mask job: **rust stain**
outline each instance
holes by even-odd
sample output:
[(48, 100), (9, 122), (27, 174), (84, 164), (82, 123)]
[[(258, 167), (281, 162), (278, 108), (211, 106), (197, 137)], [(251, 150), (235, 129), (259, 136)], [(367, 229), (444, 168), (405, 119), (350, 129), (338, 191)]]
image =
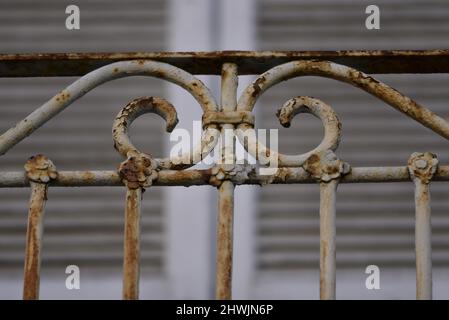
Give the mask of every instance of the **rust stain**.
[(191, 170), (181, 170), (177, 168), (173, 170), (163, 170), (159, 172), (159, 180), (154, 184), (159, 185), (158, 181), (163, 181), (163, 185), (173, 186), (176, 185), (182, 185), (186, 186), (197, 185), (201, 185), (208, 184), (211, 177), (211, 168), (197, 171)]
[(58, 174), (54, 165), (47, 157), (41, 154), (36, 154), (38, 155), (31, 156), (26, 163), (24, 167), (29, 180), (34, 181), (40, 183), (47, 183), (57, 178)]
[(55, 98), (57, 102), (64, 103), (70, 99), (71, 95), (67, 90), (64, 90), (60, 92)]
[(112, 130), (114, 143), (114, 148), (127, 158), (129, 152), (137, 153), (137, 154), (141, 153), (132, 144), (128, 136), (128, 128), (132, 121), (139, 116), (146, 113), (153, 113), (162, 117), (166, 122), (166, 129), (169, 133), (175, 128), (178, 122), (177, 113), (173, 105), (164, 99), (159, 97), (143, 97), (135, 99), (127, 104), (117, 115), (114, 121)]
[(232, 183), (228, 181), (227, 184), (222, 184), (219, 190), (219, 207), (217, 231), (217, 260), (216, 283), (216, 299), (231, 299), (232, 285), (232, 241), (233, 237), (232, 233), (233, 217), (233, 187)]
[(143, 188), (151, 185), (153, 180), (157, 179), (157, 174), (156, 170), (157, 164), (149, 156), (141, 154), (131, 156), (126, 160), (120, 164), (118, 171), (119, 171), (119, 175), (122, 180), (128, 188), (133, 189)]
[(307, 169), (308, 172), (311, 172), (311, 175), (315, 176), (319, 176), (321, 172), (320, 168), (321, 164), (321, 160), (320, 156), (316, 154), (312, 154), (306, 161)]
[(84, 171), (86, 172), (83, 172), (82, 176), (82, 180), (88, 182), (86, 183), (90, 184), (95, 182), (95, 176), (92, 172), (88, 171)]
[(266, 80), (265, 76), (260, 76), (260, 77), (256, 79), (256, 80), (252, 85), (253, 91), (252, 89), (251, 95), (252, 97), (256, 97), (260, 94), (262, 85), (266, 82)]
[(32, 201), (29, 213), (28, 228), (26, 244), (27, 242), (27, 248), (25, 258), (24, 290), (23, 297), (25, 300), (38, 299), (39, 295), (39, 282), (40, 278), (39, 273), (40, 247), (40, 243), (39, 239), (37, 235), (37, 228), (36, 224), (38, 223), (40, 213), (35, 206)]
[(26, 176), (30, 180), (31, 192), (28, 216), (26, 249), (25, 256), (24, 281), (23, 294), (23, 299), (38, 299), (39, 295), (40, 263), (41, 239), (41, 234), (43, 227), (44, 204), (47, 198), (48, 183), (59, 176), (54, 165), (48, 158), (41, 154), (39, 154), (29, 158), (24, 167), (26, 172)]
[(167, 76), (167, 75), (164, 71), (160, 70), (159, 70), (155, 72), (154, 75), (155, 77), (162, 78), (166, 78)]
[(349, 165), (336, 157), (336, 156), (330, 149), (325, 151), (312, 154), (304, 163), (303, 167), (310, 175), (312, 177), (322, 182), (329, 182), (335, 179), (339, 179), (343, 176), (349, 173), (351, 169)]
[(323, 299), (324, 297), (324, 293), (326, 285), (325, 273), (324, 271), (325, 267), (327, 264), (327, 258), (328, 246), (327, 241), (322, 240), (320, 243), (320, 270), (321, 268), (320, 277), (320, 298)]
[(429, 184), (432, 179), (438, 168), (438, 160), (435, 154), (428, 152), (423, 153), (413, 153), (408, 161), (408, 167), (409, 173), (412, 178), (417, 179), (422, 183)]
[(139, 268), (140, 260), (140, 240), (139, 242), (140, 227), (139, 223), (140, 217), (140, 191), (133, 189), (128, 189), (126, 200), (125, 222), (124, 251), (124, 269), (123, 284), (124, 282), (123, 295), (123, 299), (138, 299)]

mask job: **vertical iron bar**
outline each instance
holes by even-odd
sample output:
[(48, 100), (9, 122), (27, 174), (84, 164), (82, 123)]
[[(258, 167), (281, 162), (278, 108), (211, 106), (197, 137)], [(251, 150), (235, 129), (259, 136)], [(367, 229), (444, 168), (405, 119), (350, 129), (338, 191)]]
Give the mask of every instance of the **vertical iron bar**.
[(318, 180), (320, 184), (320, 299), (325, 300), (332, 300), (336, 298), (336, 191), (341, 178), (351, 170), (349, 164), (342, 161), (330, 150), (326, 150), (310, 156), (303, 165), (304, 169), (314, 178)]
[(27, 233), (26, 252), (25, 259), (24, 276), (23, 299), (28, 300), (32, 300), (39, 299), (40, 273), (43, 226), (44, 210), (46, 199), (46, 195), (48, 186), (44, 183), (39, 183), (31, 181), (31, 193), (29, 205)]
[(125, 221), (124, 244), (123, 289), (123, 299), (129, 300), (134, 299), (138, 299), (139, 293), (140, 258), (140, 217), (141, 205), (142, 189), (140, 188), (135, 189), (127, 188), (126, 198)]
[(320, 185), (320, 299), (325, 300), (332, 300), (336, 298), (336, 222), (336, 191), (338, 184), (338, 180), (332, 180), (328, 182), (321, 182)]
[(423, 153), (413, 153), (408, 161), (408, 170), (415, 187), (414, 195), (415, 203), (415, 244), (416, 266), (416, 298), (420, 300), (428, 300), (432, 299), (432, 266), (431, 227), (431, 218), (430, 195), (430, 190), (429, 185), (437, 169), (438, 161), (436, 155), (428, 152)]
[[(217, 246), (216, 267), (216, 298), (220, 300), (232, 298), (232, 273), (233, 251), (233, 225), (234, 203), (234, 183), (225, 179), (219, 187), (218, 192)], [(235, 111), (237, 103), (237, 90), (238, 84), (237, 65), (232, 63), (224, 63), (222, 69), (221, 96), (221, 111)], [(222, 143), (221, 156), (223, 168), (233, 169), (235, 164), (235, 137), (230, 138), (225, 133), (226, 130), (234, 130), (233, 124), (223, 124), (221, 128)]]
[(431, 245), (431, 217), (430, 200), (429, 185), (425, 184), (418, 180), (415, 184), (415, 240), (416, 262), (416, 298), (420, 300), (432, 300), (432, 263), (431, 256), (432, 252)]
[(167, 130), (171, 131), (177, 123), (177, 118), (176, 111), (173, 106), (163, 99), (155, 97), (144, 97), (133, 100), (129, 103), (120, 111), (115, 120), (113, 126), (113, 134), (114, 146), (120, 154), (126, 157), (126, 160), (121, 163), (118, 169), (119, 176), (127, 188), (126, 195), (126, 201), (124, 231), (123, 283), (123, 288), (122, 297), (127, 300), (138, 299), (139, 295), (140, 261), (140, 221), (142, 196), (145, 187), (149, 187), (158, 176), (157, 171), (159, 163), (146, 154), (142, 153), (136, 149), (130, 141), (128, 134), (128, 126), (140, 115), (147, 113), (156, 113), (166, 120), (167, 124)]
[(48, 183), (59, 176), (54, 165), (48, 158), (41, 154), (39, 154), (29, 158), (24, 167), (27, 178), (30, 182), (31, 192), (29, 204), (26, 247), (25, 257), (24, 272), (23, 299), (28, 300), (39, 299), (40, 276), (41, 254), (45, 203), (47, 199)]
[(216, 294), (216, 298), (222, 300), (227, 299), (231, 299), (232, 295), (232, 278), (233, 246), (233, 220), (234, 198), (234, 186), (231, 181), (225, 180), (219, 188), (218, 211), (219, 209), (217, 229), (217, 247)]

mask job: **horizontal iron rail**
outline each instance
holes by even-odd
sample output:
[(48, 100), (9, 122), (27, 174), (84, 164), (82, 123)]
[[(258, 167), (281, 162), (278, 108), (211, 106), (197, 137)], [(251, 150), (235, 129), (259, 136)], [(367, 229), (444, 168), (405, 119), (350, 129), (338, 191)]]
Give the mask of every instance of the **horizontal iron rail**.
[[(48, 184), (52, 186), (69, 187), (102, 186), (124, 186), (117, 171), (59, 171), (57, 178)], [(411, 181), (407, 166), (399, 166), (397, 167), (355, 167), (351, 169), (351, 172), (341, 178), (340, 183), (372, 183), (395, 182), (404, 182)], [(213, 174), (211, 169), (205, 169), (203, 170), (186, 170), (182, 171), (172, 170), (163, 170), (158, 173), (158, 178), (152, 183), (156, 186), (182, 186), (209, 185)], [(242, 182), (245, 184), (307, 184), (316, 183), (316, 180), (302, 168), (291, 167), (293, 168), (280, 168), (275, 176), (260, 175), (253, 171), (248, 174), (249, 178)], [(14, 172), (0, 172), (0, 188), (7, 188), (28, 187), (30, 184), (25, 172)], [(449, 166), (439, 166), (432, 180), (433, 181), (449, 181)]]
[(278, 65), (295, 60), (326, 60), (355, 68), (366, 73), (376, 74), (411, 73), (449, 73), (449, 49), (438, 49), (436, 50), (392, 50), (316, 51), (224, 51), (202, 52), (140, 52), (118, 53), (40, 53), (18, 54), (0, 54), (0, 77), (43, 77), (66, 76), (80, 76), (110, 63), (127, 60), (155, 60), (171, 64), (193, 74), (207, 74), (220, 75), (223, 63), (236, 63), (240, 75), (251, 74), (260, 74)]

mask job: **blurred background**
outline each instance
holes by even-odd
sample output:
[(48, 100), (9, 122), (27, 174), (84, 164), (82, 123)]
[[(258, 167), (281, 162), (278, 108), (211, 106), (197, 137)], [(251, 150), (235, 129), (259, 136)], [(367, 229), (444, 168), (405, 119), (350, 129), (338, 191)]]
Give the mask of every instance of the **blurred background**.
[[(375, 1), (333, 0), (150, 0), (109, 1), (0, 0), (0, 53), (250, 50), (428, 49), (447, 48), (449, 41), (449, 2), (445, 0), (379, 0)], [(234, 298), (318, 299), (319, 280), (319, 195), (317, 185), (238, 187), (236, 195), (235, 233)], [(337, 214), (337, 298), (352, 299), (414, 299), (415, 293), (413, 183), (343, 185), (339, 187)], [(307, 115), (298, 116), (290, 129), (281, 128), (275, 116), (276, 109), (290, 98), (300, 95), (314, 96), (331, 105), (343, 122), (343, 137), (337, 155), (354, 166), (404, 166), (412, 152), (436, 152), (442, 165), (449, 162), (449, 149), (446, 141), (361, 90), (329, 79), (306, 77), (282, 83), (264, 94), (256, 107), (257, 128), (279, 128), (280, 152), (293, 154), (306, 152), (319, 143), (323, 134), (320, 121)], [(120, 299), (123, 237), (124, 188), (50, 188), (46, 212), (41, 283), (41, 299)], [(214, 297), (216, 190), (209, 187), (152, 187), (145, 193), (142, 211), (142, 262), (141, 299), (206, 299)], [(39, 152), (47, 155), (60, 170), (114, 170), (122, 159), (112, 147), (111, 126), (117, 112), (135, 97), (153, 95), (165, 97), (177, 107), (182, 127), (192, 130), (192, 120), (201, 120), (200, 108), (183, 90), (160, 80), (140, 77), (112, 81), (92, 91), (0, 158), (0, 171), (21, 171), (28, 157)], [(21, 297), (29, 189), (0, 189), (0, 299), (17, 299)], [(0, 79), (0, 132), (5, 131), (77, 78)], [(447, 184), (432, 183), (434, 298), (449, 299), (449, 201)], [(449, 120), (449, 75), (409, 75), (376, 75), (380, 79)], [(141, 149), (157, 156), (168, 154), (170, 137), (164, 130), (164, 123), (152, 115), (144, 115), (135, 122), (131, 130), (132, 139)], [(65, 28), (65, 7), (71, 4), (79, 5), (81, 13), (81, 29), (70, 31)], [(81, 269), (81, 290), (65, 289), (65, 267), (72, 263)], [(380, 267), (380, 290), (366, 290), (364, 269), (371, 263)], [(380, 30), (367, 30), (365, 8), (375, 3), (381, 11)], [(219, 77), (199, 76), (219, 97)], [(240, 91), (255, 77), (246, 76), (240, 78)]]

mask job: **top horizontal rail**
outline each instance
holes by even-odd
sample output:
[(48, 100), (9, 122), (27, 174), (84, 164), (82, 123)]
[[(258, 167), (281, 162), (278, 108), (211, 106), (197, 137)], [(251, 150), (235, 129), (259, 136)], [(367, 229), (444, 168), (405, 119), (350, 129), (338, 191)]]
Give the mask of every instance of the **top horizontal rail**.
[(91, 71), (108, 64), (119, 61), (130, 60), (149, 59), (168, 63), (194, 74), (207, 74), (220, 75), (222, 63), (231, 62), (239, 66), (239, 75), (260, 74), (277, 65), (295, 60), (326, 60), (349, 66), (370, 74), (413, 73), (449, 73), (449, 49), (442, 50), (392, 50), (354, 51), (224, 51), (202, 52), (150, 52), (116, 53), (41, 53), (19, 54), (0, 54), (0, 77), (43, 77), (66, 76), (81, 76)]

